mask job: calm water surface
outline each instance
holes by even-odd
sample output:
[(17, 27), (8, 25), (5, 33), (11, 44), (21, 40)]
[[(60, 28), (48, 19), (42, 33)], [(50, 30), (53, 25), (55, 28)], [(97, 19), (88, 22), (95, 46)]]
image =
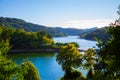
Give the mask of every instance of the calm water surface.
[[(19, 64), (23, 61), (32, 61), (34, 65), (35, 65), (38, 70), (40, 74), (41, 79), (44, 80), (56, 80), (64, 74), (64, 72), (62, 70), (60, 65), (58, 65), (58, 63), (56, 61), (56, 54), (54, 53), (46, 54), (42, 53), (38, 53), (22, 54), (18, 54), (16, 53), (15, 55), (13, 54), (8, 55), (13, 58), (13, 60)], [(78, 36), (69, 36), (67, 37), (60, 37), (54, 38), (55, 42), (60, 42), (64, 43), (69, 42), (77, 42), (80, 46), (80, 48), (85, 50), (89, 48), (93, 48), (91, 47), (95, 46), (96, 42), (94, 41), (90, 41), (83, 39), (78, 39)], [(86, 71), (82, 71), (84, 75), (86, 75)]]
[(91, 48), (95, 46), (96, 46), (97, 41), (96, 43), (96, 41), (92, 41), (83, 39), (79, 39), (79, 36), (70, 36), (66, 37), (62, 37), (54, 38), (55, 42), (67, 43), (70, 42), (76, 42), (80, 45), (80, 49), (88, 50), (86, 49)]

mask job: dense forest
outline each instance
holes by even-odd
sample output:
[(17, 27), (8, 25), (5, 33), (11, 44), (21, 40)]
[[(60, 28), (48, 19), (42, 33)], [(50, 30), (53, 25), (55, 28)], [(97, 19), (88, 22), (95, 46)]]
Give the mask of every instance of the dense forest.
[(48, 34), (44, 31), (32, 32), (27, 32), (23, 29), (13, 29), (6, 27), (2, 27), (1, 25), (0, 30), (0, 39), (3, 40), (9, 39), (10, 41), (11, 50), (12, 49), (32, 49), (47, 48), (52, 47), (54, 44), (54, 42), (52, 38), (52, 35)]
[(89, 40), (95, 40), (97, 38), (103, 40), (101, 41), (106, 41), (110, 38), (110, 34), (108, 32), (107, 34), (108, 27), (103, 27), (105, 28), (100, 28), (94, 31), (88, 32), (81, 34), (80, 33), (80, 38), (86, 39)]
[[(60, 42), (56, 43), (54, 41), (52, 35), (44, 31), (32, 32), (25, 31), (24, 29), (17, 29), (6, 27), (0, 26), (0, 40), (4, 40), (9, 39), (10, 47), (11, 50), (26, 50), (24, 51), (29, 50), (36, 50), (45, 49), (43, 50), (48, 49), (58, 49), (62, 46), (67, 44), (69, 43), (58, 43)], [(77, 47), (78, 47), (80, 46), (76, 43), (74, 42), (70, 42), (73, 44)]]

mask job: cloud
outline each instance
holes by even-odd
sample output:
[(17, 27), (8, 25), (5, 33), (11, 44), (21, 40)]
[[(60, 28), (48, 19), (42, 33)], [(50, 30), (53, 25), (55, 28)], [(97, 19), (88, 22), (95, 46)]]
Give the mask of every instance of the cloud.
[(102, 27), (107, 26), (112, 22), (114, 22), (114, 20), (110, 19), (96, 19), (94, 20), (74, 20), (64, 21), (60, 26), (67, 28), (67, 27), (80, 28), (84, 28), (97, 27)]
[(110, 23), (116, 21), (112, 19), (87, 19), (85, 20), (36, 20), (35, 24), (36, 23), (42, 25), (44, 25), (50, 27), (57, 27), (70, 28), (77, 28), (82, 29), (94, 27), (100, 27), (98, 28), (108, 26)]

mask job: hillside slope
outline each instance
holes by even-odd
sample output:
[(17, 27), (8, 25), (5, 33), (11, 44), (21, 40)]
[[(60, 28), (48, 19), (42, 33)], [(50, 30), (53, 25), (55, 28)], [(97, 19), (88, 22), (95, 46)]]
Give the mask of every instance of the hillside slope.
[(28, 22), (27, 22), (24, 20), (15, 18), (1, 17), (0, 18), (0, 25), (3, 26), (9, 26), (11, 28), (19, 28), (20, 29), (21, 28), (25, 30), (26, 31), (34, 31), (34, 32), (42, 30), (46, 31), (46, 32), (51, 34), (55, 37), (65, 36), (70, 35), (78, 35), (86, 32), (90, 32), (95, 30), (98, 28), (94, 27), (96, 28), (84, 29), (67, 28), (56, 27), (52, 28), (54, 27), (49, 27), (41, 25), (35, 24)]
[(46, 31), (48, 33), (52, 34), (54, 36), (66, 36), (66, 35), (58, 31), (54, 28), (48, 27), (41, 25), (35, 24), (28, 22), (25, 21), (21, 19), (13, 18), (4, 17), (6, 18), (2, 17), (0, 17), (0, 25), (9, 27), (14, 28), (16, 28), (20, 29), (21, 28), (25, 30), (26, 31), (34, 31), (34, 32), (42, 30)]
[(97, 27), (86, 29), (80, 29), (70, 28), (66, 28), (56, 27), (56, 30), (65, 34), (70, 35), (78, 35), (86, 32), (90, 32), (98, 29), (97, 28)]
[(87, 33), (80, 34), (80, 38), (86, 39), (89, 40), (95, 40), (95, 38), (102, 39), (100, 40), (106, 41), (110, 38), (110, 34), (107, 33), (107, 28), (105, 26), (104, 28), (100, 28), (94, 31), (90, 32), (85, 32)]

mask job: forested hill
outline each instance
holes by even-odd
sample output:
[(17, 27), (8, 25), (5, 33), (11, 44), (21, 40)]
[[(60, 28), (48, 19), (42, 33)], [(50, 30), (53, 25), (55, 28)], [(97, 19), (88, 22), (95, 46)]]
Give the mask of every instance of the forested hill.
[(70, 35), (78, 35), (86, 32), (90, 32), (98, 29), (97, 28), (97, 27), (86, 29), (80, 29), (70, 28), (66, 28), (56, 27), (56, 30), (65, 34)]
[(52, 34), (52, 35), (57, 37), (58, 36), (74, 35), (79, 35), (79, 34), (87, 32), (96, 30), (98, 28), (94, 27), (96, 28), (84, 29), (67, 28), (55, 27), (56, 28), (50, 27), (49, 27), (41, 25), (35, 24), (28, 22), (27, 22), (24, 20), (15, 18), (1, 17), (0, 18), (0, 25), (3, 26), (8, 26), (12, 28), (20, 28), (18, 29), (22, 28), (27, 31), (34, 31), (34, 32), (42, 30), (46, 31), (48, 33)]
[(3, 26), (7, 26), (8, 27), (21, 29), (21, 28), (25, 30), (26, 31), (34, 31), (34, 32), (42, 30), (46, 31), (48, 33), (52, 34), (54, 36), (67, 36), (65, 34), (58, 31), (54, 28), (48, 27), (41, 25), (35, 24), (28, 22), (27, 22), (24, 20), (15, 18), (1, 17), (0, 18), (0, 25)]
[(100, 40), (106, 41), (110, 38), (110, 34), (107, 33), (107, 27), (103, 27), (105, 28), (100, 28), (96, 30), (91, 32), (87, 32), (82, 34), (80, 34), (80, 38), (86, 39), (89, 40), (95, 40), (95, 38), (102, 39)]

